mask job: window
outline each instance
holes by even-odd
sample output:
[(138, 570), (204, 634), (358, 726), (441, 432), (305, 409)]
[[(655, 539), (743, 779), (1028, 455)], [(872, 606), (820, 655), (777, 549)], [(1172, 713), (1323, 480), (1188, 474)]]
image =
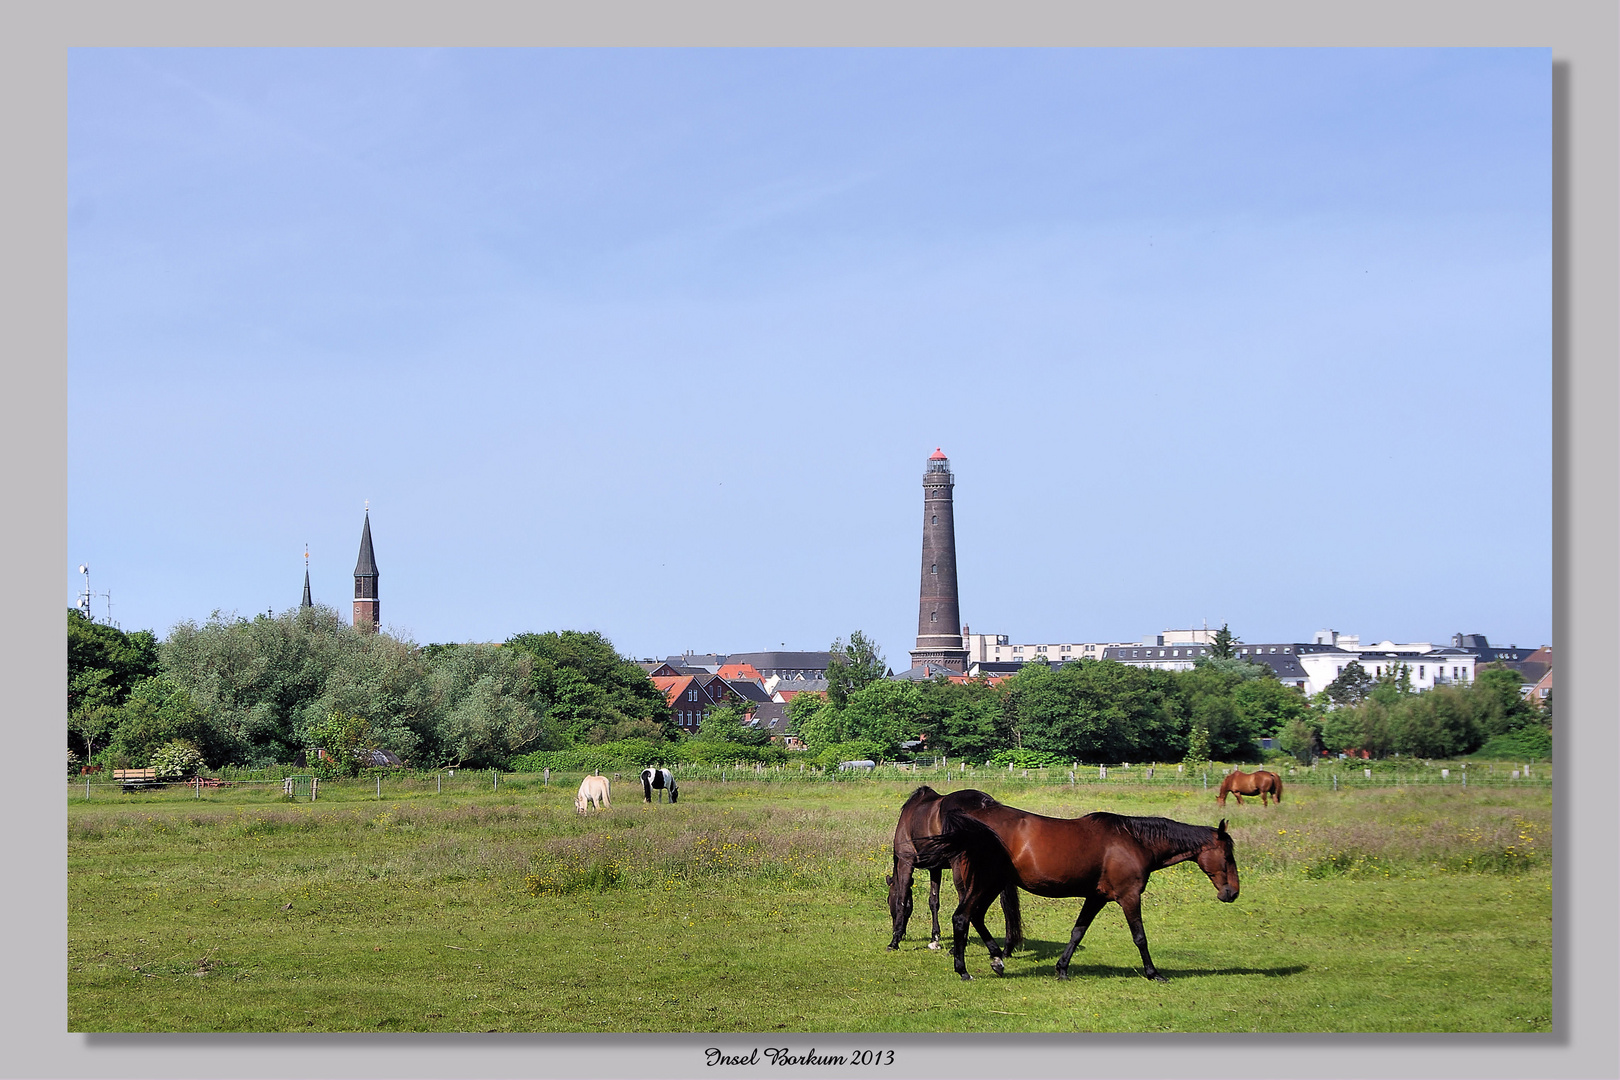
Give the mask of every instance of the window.
[(694, 687), (688, 691), (688, 701), (698, 701), (698, 690)]
[(1418, 674), (1420, 679), (1423, 679), (1425, 676), (1425, 665), (1420, 665)]
[(931, 515), (931, 524), (937, 524), (937, 515)]
[(930, 569), (930, 574), (937, 574), (937, 564), (931, 564)]
[(934, 623), (937, 622), (937, 612), (930, 612), (930, 623)]

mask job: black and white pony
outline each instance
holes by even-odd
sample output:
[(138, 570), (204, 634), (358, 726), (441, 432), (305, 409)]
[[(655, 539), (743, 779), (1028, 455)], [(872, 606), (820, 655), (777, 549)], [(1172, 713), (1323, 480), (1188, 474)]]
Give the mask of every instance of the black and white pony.
[(663, 802), (663, 791), (667, 789), (670, 804), (676, 803), (678, 796), (678, 787), (674, 776), (671, 770), (648, 767), (641, 772), (641, 779), (644, 790), (644, 801), (648, 803), (652, 802), (652, 793), (656, 788), (660, 793), (660, 802)]

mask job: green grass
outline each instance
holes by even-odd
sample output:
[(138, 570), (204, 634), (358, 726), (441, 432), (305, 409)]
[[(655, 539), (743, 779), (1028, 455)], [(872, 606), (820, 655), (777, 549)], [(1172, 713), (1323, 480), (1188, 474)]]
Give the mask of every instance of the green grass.
[[(644, 807), (634, 784), (615, 785), (615, 808), (582, 820), (571, 804), (574, 784), (555, 775), (551, 787), (503, 780), (499, 791), (397, 790), (378, 802), (371, 782), (322, 786), (321, 802), (285, 802), (273, 791), (102, 793), (69, 803), (69, 1027), (76, 1031), (1549, 1031), (1551, 1026), (1551, 794), (1547, 787), (1289, 787), (1283, 806), (1217, 806), (1202, 790), (974, 782), (1017, 806), (1067, 817), (1098, 808), (1201, 822), (1230, 819), (1244, 886), (1236, 904), (1218, 904), (1206, 878), (1190, 864), (1155, 873), (1143, 909), (1149, 945), (1169, 984), (1147, 983), (1118, 907), (1103, 910), (1063, 983), (1050, 974), (1080, 905), (1024, 895), (1027, 943), (995, 979), (982, 943), (969, 943), (970, 984), (955, 979), (947, 950), (927, 950), (926, 875), (920, 875), (909, 934), (891, 954), (884, 881), (895, 814), (913, 782), (791, 783), (685, 781), (680, 804)], [(954, 891), (942, 893), (947, 940)]]

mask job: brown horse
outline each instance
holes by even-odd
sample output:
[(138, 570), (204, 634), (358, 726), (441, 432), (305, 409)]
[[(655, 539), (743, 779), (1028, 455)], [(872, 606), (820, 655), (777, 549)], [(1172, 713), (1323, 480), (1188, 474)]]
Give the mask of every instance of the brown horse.
[[(926, 784), (917, 788), (902, 806), (894, 835), (892, 873), (887, 877), (893, 934), (888, 950), (897, 949), (913, 910), (912, 892), (914, 867), (930, 871), (929, 907), (932, 925), (929, 949), (940, 948), (939, 895), (942, 873), (947, 864), (953, 866), (953, 878), (957, 872), (951, 860), (919, 861), (915, 840), (941, 832), (940, 810), (962, 801), (962, 791), (943, 796)], [(1010, 886), (1001, 894), (1007, 932), (1005, 950), (1010, 953), (1022, 940), (1020, 904), (1015, 886)], [(978, 792), (969, 791), (967, 803), (975, 806)]]
[(1245, 795), (1251, 796), (1259, 795), (1266, 806), (1269, 798), (1273, 798), (1280, 804), (1282, 797), (1283, 784), (1279, 775), (1258, 769), (1255, 773), (1231, 772), (1223, 779), (1216, 799), (1221, 806), (1225, 806), (1228, 793), (1234, 794), (1240, 806)]
[(1071, 957), (1098, 912), (1110, 901), (1120, 904), (1143, 961), (1145, 978), (1166, 982), (1151, 962), (1140, 914), (1141, 896), (1152, 871), (1193, 859), (1211, 880), (1219, 900), (1230, 903), (1239, 896), (1239, 876), (1225, 820), (1213, 828), (1153, 817), (1131, 817), (1097, 812), (1074, 819), (1049, 818), (1005, 806), (983, 792), (956, 792), (955, 796), (977, 796), (971, 808), (960, 803), (942, 808), (940, 834), (915, 842), (922, 859), (957, 858), (952, 867), (961, 900), (953, 916), (955, 971), (965, 980), (970, 978), (963, 959), (969, 922), (985, 937), (996, 973), (1003, 969), (995, 945), (982, 926), (983, 915), (993, 897), (1010, 882), (1040, 896), (1085, 898), (1068, 944), (1055, 966), (1058, 978), (1067, 978)]

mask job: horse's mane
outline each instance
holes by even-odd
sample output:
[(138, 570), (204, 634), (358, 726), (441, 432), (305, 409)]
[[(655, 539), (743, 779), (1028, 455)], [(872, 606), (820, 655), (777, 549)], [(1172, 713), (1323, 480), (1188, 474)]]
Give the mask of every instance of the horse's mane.
[(1085, 816), (1091, 819), (1111, 826), (1126, 833), (1144, 844), (1167, 847), (1179, 851), (1196, 851), (1209, 842), (1212, 827), (1190, 824), (1161, 817), (1120, 815), (1107, 812), (1096, 812)]

